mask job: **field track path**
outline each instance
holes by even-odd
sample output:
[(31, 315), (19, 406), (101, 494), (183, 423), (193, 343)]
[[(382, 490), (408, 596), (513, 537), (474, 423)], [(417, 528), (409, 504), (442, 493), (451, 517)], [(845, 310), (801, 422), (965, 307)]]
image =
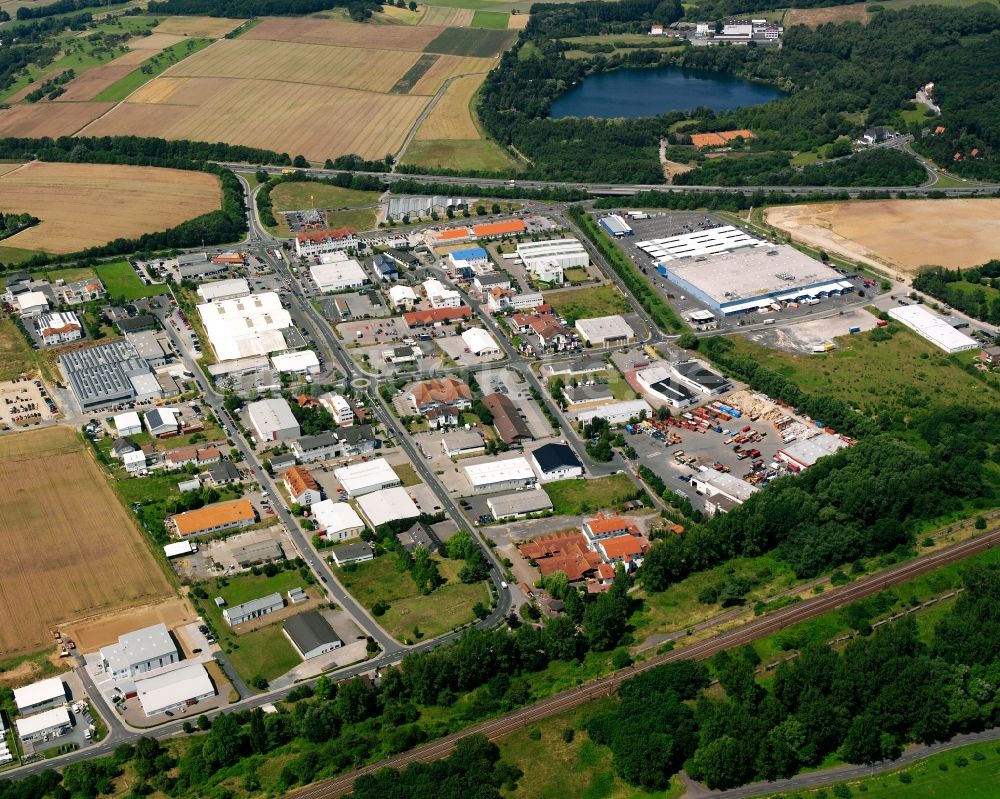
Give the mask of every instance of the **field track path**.
[[(194, 53), (190, 53), (172, 65), (158, 75), (154, 76), (147, 81), (143, 83), (127, 96), (96, 118), (87, 123), (71, 135), (75, 136), (84, 135), (88, 127), (97, 123), (105, 116), (113, 112), (121, 105), (127, 102), (132, 95), (142, 89), (151, 82), (160, 77), (168, 76), (171, 71)], [(219, 39), (214, 41), (210, 45), (197, 52), (206, 52), (225, 39)]]
[(420, 127), (430, 114), (454, 81), (461, 78), (484, 74), (480, 72), (474, 72), (450, 76), (441, 86), (412, 125), (398, 152), (395, 156), (392, 171), (396, 172), (396, 166), (403, 157)]

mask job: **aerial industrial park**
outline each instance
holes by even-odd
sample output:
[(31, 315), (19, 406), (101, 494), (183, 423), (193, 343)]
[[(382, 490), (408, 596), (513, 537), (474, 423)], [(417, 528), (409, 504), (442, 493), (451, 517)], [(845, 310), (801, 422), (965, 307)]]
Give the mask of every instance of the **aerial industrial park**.
[[(0, 799), (378, 797), (439, 792), (442, 797), (655, 796), (893, 796), (977, 796), (996, 779), (998, 716), (996, 613), (1000, 478), (1000, 264), (995, 238), (1000, 186), (991, 138), (955, 112), (966, 91), (941, 56), (882, 94), (859, 77), (850, 110), (811, 65), (814, 54), (869, 77), (879, 25), (892, 52), (916, 33), (908, 25), (928, 14), (980, 47), (994, 9), (778, 8), (762, 3), (561, 5), (314, 0), (219, 9), (204, 1), (39, 3), (0, 3), (0, 414)], [(803, 128), (805, 99), (832, 107)]]

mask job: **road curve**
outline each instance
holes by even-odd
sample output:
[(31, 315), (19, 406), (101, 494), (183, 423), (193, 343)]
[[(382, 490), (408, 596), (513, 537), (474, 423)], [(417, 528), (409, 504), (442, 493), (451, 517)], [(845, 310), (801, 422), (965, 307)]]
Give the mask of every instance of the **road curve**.
[[(474, 734), (484, 734), (491, 739), (499, 738), (530, 724), (574, 708), (600, 696), (610, 695), (623, 681), (639, 673), (666, 663), (689, 659), (704, 660), (724, 650), (743, 645), (908, 580), (940, 567), (969, 557), (1000, 543), (1000, 529), (955, 544), (885, 571), (767, 614), (710, 638), (664, 654), (548, 698), (498, 718), (486, 721), (404, 753), (370, 764), (355, 771), (316, 784), (290, 794), (290, 799), (334, 799), (351, 791), (355, 779), (386, 767), (399, 768), (411, 762), (441, 759), (451, 753), (457, 741)], [(760, 788), (762, 793), (772, 789)]]

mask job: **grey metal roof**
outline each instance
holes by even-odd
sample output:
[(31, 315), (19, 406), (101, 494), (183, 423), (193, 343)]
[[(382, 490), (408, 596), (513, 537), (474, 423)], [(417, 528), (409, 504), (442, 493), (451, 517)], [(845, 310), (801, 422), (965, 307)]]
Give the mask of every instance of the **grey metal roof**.
[(285, 632), (291, 639), (300, 652), (305, 653), (330, 643), (342, 642), (327, 620), (318, 611), (308, 611), (292, 617), (285, 621), (283, 625)]
[(276, 606), (283, 606), (283, 601), (281, 595), (275, 591), (275, 593), (262, 597), (231, 607), (227, 609), (229, 618), (233, 618), (247, 615), (260, 610), (264, 610)]

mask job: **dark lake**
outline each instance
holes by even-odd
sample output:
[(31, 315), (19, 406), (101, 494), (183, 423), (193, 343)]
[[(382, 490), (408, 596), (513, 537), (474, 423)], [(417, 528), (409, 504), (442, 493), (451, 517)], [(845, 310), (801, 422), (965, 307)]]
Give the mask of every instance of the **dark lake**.
[(673, 111), (685, 111), (706, 106), (718, 112), (764, 103), (785, 96), (778, 88), (721, 73), (668, 66), (648, 69), (625, 69), (589, 76), (556, 100), (551, 107), (551, 118), (558, 119), (569, 117), (632, 118), (652, 116)]

